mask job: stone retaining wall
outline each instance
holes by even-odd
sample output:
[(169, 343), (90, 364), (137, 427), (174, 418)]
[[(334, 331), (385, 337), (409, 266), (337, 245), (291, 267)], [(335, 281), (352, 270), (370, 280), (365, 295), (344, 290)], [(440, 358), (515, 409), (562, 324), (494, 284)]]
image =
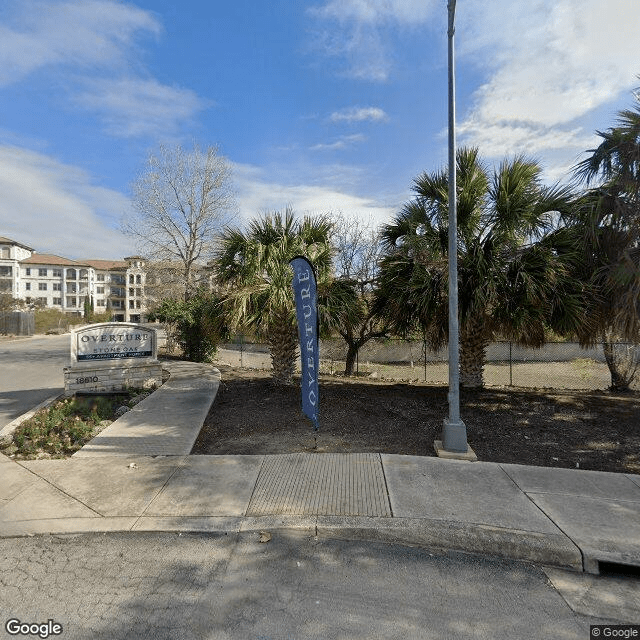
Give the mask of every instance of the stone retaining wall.
[(162, 364), (156, 361), (138, 364), (134, 363), (125, 365), (119, 362), (114, 362), (113, 366), (105, 366), (105, 362), (97, 362), (93, 365), (84, 364), (64, 368), (64, 375), (65, 395), (72, 395), (77, 392), (96, 393), (123, 391), (128, 388), (150, 388), (162, 385)]

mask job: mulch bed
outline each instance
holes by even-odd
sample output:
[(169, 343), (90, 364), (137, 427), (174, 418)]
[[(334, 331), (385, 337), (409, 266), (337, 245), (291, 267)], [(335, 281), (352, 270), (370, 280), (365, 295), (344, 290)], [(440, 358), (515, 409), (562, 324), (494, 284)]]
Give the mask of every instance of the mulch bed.
[[(247, 370), (219, 365), (222, 375), (220, 389), (193, 449), (192, 454), (270, 454), (306, 451), (331, 452), (375, 452), (427, 456), (434, 456), (433, 442), (441, 436), (443, 419), (448, 415), (447, 387), (322, 375), (320, 382), (320, 430), (316, 434), (301, 411), (299, 378), (293, 386), (281, 387), (273, 385), (268, 371)], [(608, 471), (640, 474), (640, 393), (614, 394), (608, 392), (539, 390), (495, 387), (481, 390), (461, 390), (461, 416), (466, 425), (468, 442), (481, 461)]]

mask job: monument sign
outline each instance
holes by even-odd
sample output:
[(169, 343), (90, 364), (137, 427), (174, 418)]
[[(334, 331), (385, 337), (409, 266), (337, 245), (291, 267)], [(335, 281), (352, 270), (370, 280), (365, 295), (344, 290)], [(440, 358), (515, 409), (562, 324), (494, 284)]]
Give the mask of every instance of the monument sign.
[(77, 392), (85, 392), (94, 393), (120, 391), (130, 388), (146, 388), (160, 385), (162, 381), (162, 367), (157, 358), (157, 337), (156, 330), (142, 325), (117, 322), (90, 325), (71, 331), (71, 365), (64, 368), (65, 394), (71, 395)]

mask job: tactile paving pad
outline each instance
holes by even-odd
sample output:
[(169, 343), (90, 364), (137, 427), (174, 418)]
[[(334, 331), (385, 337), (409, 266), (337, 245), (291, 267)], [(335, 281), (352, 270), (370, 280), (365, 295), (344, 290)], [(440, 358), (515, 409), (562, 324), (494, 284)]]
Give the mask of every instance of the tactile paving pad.
[(300, 453), (265, 457), (247, 512), (247, 516), (276, 515), (334, 515), (391, 517), (391, 510), (380, 455), (369, 453), (356, 454)]

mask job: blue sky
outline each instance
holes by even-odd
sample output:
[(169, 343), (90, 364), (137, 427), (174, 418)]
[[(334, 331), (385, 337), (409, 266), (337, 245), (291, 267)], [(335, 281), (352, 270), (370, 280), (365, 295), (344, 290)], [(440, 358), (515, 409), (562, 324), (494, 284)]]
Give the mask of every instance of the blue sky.
[[(119, 219), (129, 211), (129, 185), (157, 144), (217, 144), (232, 165), (241, 220), (291, 205), (298, 213), (333, 212), (380, 221), (388, 220), (409, 196), (412, 180), (421, 172), (438, 170), (447, 160), (446, 0), (341, 0), (289, 1), (111, 0), (0, 0), (0, 233), (40, 250), (70, 257), (119, 258), (135, 252), (135, 246), (117, 231)], [(523, 152), (542, 161), (547, 181), (562, 179), (584, 150), (596, 145), (595, 130), (612, 126), (617, 111), (632, 104), (631, 91), (640, 84), (640, 6), (633, 0), (457, 0), (457, 120), (460, 144), (476, 144), (491, 162)]]

